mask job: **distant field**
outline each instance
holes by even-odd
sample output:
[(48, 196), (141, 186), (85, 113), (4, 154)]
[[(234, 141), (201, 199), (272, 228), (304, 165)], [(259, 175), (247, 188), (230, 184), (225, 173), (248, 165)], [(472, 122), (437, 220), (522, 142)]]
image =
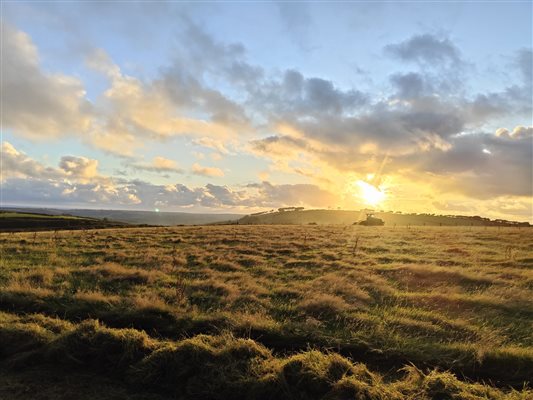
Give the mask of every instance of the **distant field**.
[(30, 392), (47, 399), (470, 399), (532, 399), (533, 370), (533, 230), (526, 228), (472, 227), (404, 227), (235, 225), (231, 226), (172, 227), (0, 234), (1, 254), (0, 279), (0, 399), (26, 399)]
[[(299, 211), (294, 211), (272, 212), (248, 215), (238, 220), (238, 224), (274, 224), (317, 225), (352, 224), (362, 220), (366, 219), (366, 210), (361, 210), (357, 211), (351, 210), (303, 210)], [(514, 226), (530, 227), (528, 222), (518, 222), (499, 220), (491, 220), (487, 218), (478, 217), (436, 215), (424, 214), (407, 214), (377, 211), (372, 214), (384, 221), (385, 225), (393, 227), (398, 226)]]
[(11, 212), (0, 212), (0, 219), (22, 218), (26, 218), (47, 219), (63, 219), (61, 220), (70, 219), (81, 219), (83, 218), (72, 216), (68, 216), (64, 215), (60, 216), (54, 216), (42, 214), (27, 213)]
[(32, 213), (4, 211), (0, 211), (0, 232), (21, 231), (44, 231), (80, 229), (109, 228), (127, 226), (127, 224), (114, 221), (109, 221), (102, 219), (86, 218), (68, 215), (51, 215)]
[(165, 212), (153, 211), (90, 209), (70, 209), (66, 210), (62, 209), (44, 208), (10, 207), (12, 208), (5, 208), (6, 211), (11, 211), (35, 213), (56, 216), (60, 216), (65, 213), (76, 216), (91, 219), (106, 219), (110, 221), (116, 221), (128, 224), (139, 225), (160, 225), (164, 226), (177, 225), (193, 225), (217, 223), (235, 221), (243, 216), (240, 214), (221, 214), (217, 213), (213, 214), (194, 213), (180, 212)]

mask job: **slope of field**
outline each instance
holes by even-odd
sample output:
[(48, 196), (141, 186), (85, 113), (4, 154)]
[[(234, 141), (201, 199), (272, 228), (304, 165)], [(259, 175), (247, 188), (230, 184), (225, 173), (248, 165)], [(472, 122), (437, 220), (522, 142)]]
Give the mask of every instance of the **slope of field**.
[[(365, 219), (366, 215), (365, 211), (333, 210), (303, 210), (301, 211), (290, 211), (266, 213), (258, 215), (248, 215), (238, 220), (239, 224), (296, 224), (305, 225), (309, 224), (328, 225), (332, 224), (349, 225)], [(528, 222), (521, 223), (517, 223), (509, 221), (491, 220), (479, 217), (449, 216), (421, 214), (403, 214), (391, 212), (375, 212), (374, 215), (384, 221), (387, 226), (405, 226), (409, 225), (416, 226), (497, 226), (516, 225), (521, 224), (524, 228), (529, 226)]]
[(212, 214), (173, 212), (145, 211), (119, 210), (75, 209), (61, 210), (62, 209), (36, 208), (24, 208), (19, 208), (5, 209), (11, 211), (38, 213), (52, 215), (60, 215), (67, 213), (74, 216), (98, 219), (106, 219), (125, 223), (138, 225), (142, 224), (167, 226), (174, 225), (195, 225), (235, 221), (243, 216), (240, 214)]
[[(428, 227), (408, 228), (345, 226), (231, 226), (178, 227), (82, 231), (1, 234), (0, 280), (0, 397), (4, 399), (48, 398), (165, 399), (531, 399), (533, 392), (527, 388), (533, 377), (533, 242), (530, 229), (482, 227)], [(88, 389), (87, 378), (97, 386)]]
[(0, 232), (19, 231), (65, 230), (78, 229), (97, 229), (118, 227), (128, 225), (124, 223), (114, 221), (102, 220), (91, 218), (85, 218), (67, 215), (50, 215), (30, 213), (8, 211), (10, 212), (0, 211)]

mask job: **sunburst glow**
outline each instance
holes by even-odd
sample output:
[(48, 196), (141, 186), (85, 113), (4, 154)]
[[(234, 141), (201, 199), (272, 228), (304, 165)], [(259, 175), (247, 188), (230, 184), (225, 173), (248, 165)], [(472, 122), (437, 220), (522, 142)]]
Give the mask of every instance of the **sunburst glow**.
[(385, 193), (378, 188), (362, 180), (358, 180), (356, 183), (360, 190), (358, 195), (368, 204), (374, 206), (382, 202), (385, 198)]

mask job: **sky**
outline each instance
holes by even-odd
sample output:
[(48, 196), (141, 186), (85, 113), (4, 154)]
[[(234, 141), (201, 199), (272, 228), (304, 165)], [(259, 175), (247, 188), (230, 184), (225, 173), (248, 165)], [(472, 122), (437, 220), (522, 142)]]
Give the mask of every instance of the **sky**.
[(480, 215), (496, 218), (533, 221), (532, 1), (413, 2), (195, 2), (1, 1), (1, 205), (174, 211), (250, 213), (285, 206), (352, 209), (369, 208), (421, 213)]

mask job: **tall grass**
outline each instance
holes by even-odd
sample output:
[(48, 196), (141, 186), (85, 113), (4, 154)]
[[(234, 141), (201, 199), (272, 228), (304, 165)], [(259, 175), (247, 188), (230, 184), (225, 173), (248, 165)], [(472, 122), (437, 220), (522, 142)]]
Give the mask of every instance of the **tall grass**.
[[(121, 381), (142, 381), (140, 374), (154, 377), (144, 383), (164, 396), (203, 397), (230, 396), (218, 383), (226, 371), (233, 391), (260, 398), (312, 398), (312, 392), (334, 398), (501, 398), (530, 392), (510, 392), (510, 386), (520, 390), (533, 378), (533, 256), (533, 238), (528, 229), (441, 228), (419, 227), (415, 229), (365, 228), (350, 226), (215, 226), (160, 228), (2, 234), (0, 284), (0, 356), (12, 365), (28, 362), (84, 368), (99, 374), (115, 373)], [(176, 375), (164, 384), (150, 368), (187, 370), (184, 366), (171, 367), (184, 345), (205, 348), (189, 383), (175, 386)], [(234, 360), (223, 350), (234, 345), (253, 347), (263, 355)], [(327, 374), (329, 362), (350, 366), (342, 376)], [(373, 379), (359, 377), (353, 368), (361, 368), (363, 362)], [(455, 387), (447, 396), (439, 394), (440, 387)], [(202, 365), (213, 365), (213, 376), (207, 374)], [(478, 389), (497, 394), (476, 394)], [(413, 368), (398, 373), (408, 364)], [(512, 246), (512, 258), (506, 249)]]
[(0, 336), (12, 351), (0, 353), (0, 362), (9, 364), (13, 370), (39, 366), (43, 368), (69, 368), (73, 371), (88, 370), (114, 377), (119, 382), (129, 383), (135, 390), (154, 392), (173, 398), (224, 399), (384, 399), (526, 399), (533, 395), (532, 390), (504, 391), (485, 385), (460, 381), (451, 373), (434, 370), (424, 371), (413, 366), (405, 367), (397, 373), (394, 379), (384, 379), (381, 374), (369, 370), (366, 366), (332, 352), (308, 350), (285, 356), (275, 355), (265, 347), (250, 339), (237, 338), (228, 333), (217, 335), (200, 335), (177, 341), (152, 340), (146, 333), (131, 329), (110, 329), (93, 320), (88, 320), (74, 326), (56, 319), (54, 325), (64, 328), (56, 332), (49, 330), (50, 320), (23, 318), (5, 313), (1, 315)]

